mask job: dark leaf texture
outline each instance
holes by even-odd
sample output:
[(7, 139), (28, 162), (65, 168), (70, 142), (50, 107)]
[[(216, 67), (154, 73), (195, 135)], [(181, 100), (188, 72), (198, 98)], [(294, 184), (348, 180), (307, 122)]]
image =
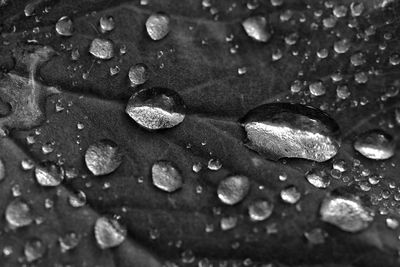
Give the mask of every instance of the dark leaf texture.
[[(18, 188), (23, 199), (31, 205), (37, 222), (25, 228), (13, 230), (8, 227), (4, 215), (0, 220), (0, 248), (13, 247), (12, 255), (0, 255), (0, 266), (18, 266), (24, 262), (23, 249), (25, 242), (33, 237), (41, 238), (48, 248), (46, 254), (36, 262), (37, 266), (145, 266), (161, 266), (166, 262), (173, 262), (179, 266), (196, 266), (207, 258), (215, 266), (270, 266), (398, 266), (399, 229), (389, 229), (384, 221), (388, 217), (400, 219), (399, 205), (394, 199), (399, 184), (400, 152), (387, 161), (370, 161), (354, 151), (352, 145), (358, 133), (375, 128), (383, 129), (397, 138), (400, 128), (395, 119), (395, 108), (400, 108), (398, 66), (389, 64), (389, 57), (399, 51), (399, 21), (400, 7), (397, 1), (362, 0), (365, 9), (352, 28), (350, 10), (345, 18), (339, 18), (333, 29), (324, 29), (322, 20), (332, 15), (332, 8), (326, 7), (328, 1), (285, 0), (282, 6), (272, 6), (270, 1), (259, 1), (258, 9), (248, 10), (245, 1), (212, 1), (218, 15), (210, 15), (210, 8), (203, 8), (201, 0), (150, 0), (148, 5), (140, 5), (139, 1), (113, 1), (73, 0), (39, 1), (35, 3), (35, 15), (27, 17), (23, 14), (27, 1), (0, 1), (0, 66), (4, 73), (0, 82), (0, 96), (14, 107), (10, 115), (0, 119), (1, 126), (9, 128), (9, 135), (0, 140), (0, 156), (5, 164), (6, 177), (0, 184), (0, 209), (3, 214)], [(250, 110), (260, 105), (279, 101), (301, 103), (323, 109), (335, 119), (341, 128), (343, 143), (338, 155), (331, 161), (318, 163), (297, 159), (273, 161), (264, 158), (244, 146), (245, 133), (237, 121)], [(140, 88), (169, 87), (179, 93), (188, 108), (185, 120), (174, 128), (152, 132), (139, 127), (124, 111), (130, 96)], [(322, 198), (337, 188), (348, 188), (351, 183), (355, 188), (354, 194), (366, 200), (377, 214), (369, 229), (356, 233), (347, 233), (320, 220), (318, 212)], [(122, 149), (124, 156), (121, 166), (112, 174), (94, 177), (85, 166), (84, 154), (89, 145), (102, 139), (111, 139)], [(78, 178), (66, 180), (56, 188), (43, 188), (35, 181), (34, 172), (21, 170), (21, 162), (30, 158), (36, 163), (48, 160), (60, 163), (65, 169), (76, 168), (79, 173)], [(128, 232), (127, 240), (117, 248), (102, 250), (96, 245), (93, 230), (95, 219), (104, 215), (119, 215)], [(231, 207), (221, 204), (216, 193), (218, 183), (229, 174), (247, 175), (251, 182), (250, 192), (243, 202)], [(183, 189), (170, 194), (154, 188), (150, 178), (152, 164), (159, 160), (168, 160), (178, 167), (184, 179)], [(313, 169), (325, 170), (329, 174), (333, 161), (344, 160), (348, 167), (344, 174), (348, 179), (333, 179), (328, 189), (317, 189), (306, 181), (305, 173)], [(260, 43), (248, 38), (240, 23), (252, 14), (264, 14), (274, 29), (270, 42)], [(170, 17), (170, 32), (163, 40), (154, 41), (146, 34), (145, 23), (148, 16), (161, 11)], [(87, 52), (93, 38), (106, 38), (114, 42), (115, 56), (110, 61), (97, 61)], [(272, 201), (275, 207), (272, 216), (263, 222), (251, 222), (246, 209), (251, 202), (261, 198)], [(129, 86), (128, 73), (130, 66), (143, 62), (149, 67), (150, 77), (145, 84), (135, 88)], [(308, 82), (323, 81), (327, 94), (313, 98), (306, 87), (298, 93), (291, 93), (290, 86), (297, 79)], [(280, 198), (280, 190), (293, 184), (303, 193), (298, 205), (285, 204)], [(69, 16), (75, 25), (72, 37), (59, 37), (55, 31), (55, 24), (61, 16)], [(64, 253), (60, 249), (58, 238), (71, 231), (76, 232), (82, 239), (76, 248)], [(336, 95), (336, 85), (329, 77), (336, 72), (342, 73), (343, 79), (339, 84), (347, 84), (351, 94), (346, 100), (339, 100)], [(304, 233), (320, 227), (329, 234), (323, 244), (313, 245), (307, 242)], [(66, 199), (79, 190), (85, 191), (88, 203), (82, 208), (72, 208)], [(114, 17), (116, 28), (108, 33), (101, 33), (98, 28), (99, 18), (104, 15)], [(233, 229), (225, 232), (220, 229), (220, 218), (230, 215), (238, 216), (238, 225)], [(351, 40), (349, 52), (337, 55), (332, 49), (334, 42), (344, 38)], [(32, 62), (32, 58), (45, 45), (55, 50), (46, 60)], [(360, 189), (373, 174), (382, 175), (381, 181), (367, 192)], [(358, 52), (364, 52), (366, 63), (359, 66), (351, 65), (350, 56)], [(223, 165), (219, 171), (207, 170), (207, 161), (218, 158)], [(182, 263), (182, 253), (187, 254), (190, 249), (196, 259), (190, 263)], [(353, 77), (360, 72), (366, 73), (369, 81), (359, 84)], [(54, 152), (43, 154), (42, 146), (54, 141)], [(295, 45), (288, 45), (284, 40), (294, 33), (299, 36)], [(330, 55), (322, 60), (316, 53), (325, 47)], [(76, 61), (71, 60), (71, 51), (78, 48), (81, 57)], [(192, 172), (192, 165), (202, 162), (203, 168), (199, 173)], [(26, 105), (26, 93), (34, 95), (34, 105)], [(30, 107), (38, 114), (22, 113), (18, 107)], [(270, 59), (277, 49), (281, 50), (282, 58), (276, 61)], [(121, 72), (111, 77), (109, 69), (118, 65)], [(24, 80), (17, 86), (9, 81), (11, 76)], [(35, 144), (27, 144), (27, 136), (35, 135)], [(343, 0), (332, 4), (350, 6), (351, 1)], [(36, 87), (30, 91), (29, 79), (36, 79)], [(46, 198), (53, 201), (53, 207), (45, 208)], [(238, 75), (238, 68), (246, 67), (246, 74)], [(283, 182), (277, 177), (285, 173), (289, 179)], [(292, 15), (288, 21), (281, 19), (289, 11)], [(65, 108), (60, 113), (55, 110), (56, 104)], [(237, 53), (230, 52), (237, 44)], [(225, 40), (230, 35), (234, 36), (232, 41)], [(379, 197), (389, 191), (389, 197)], [(79, 122), (84, 128), (76, 129)]]

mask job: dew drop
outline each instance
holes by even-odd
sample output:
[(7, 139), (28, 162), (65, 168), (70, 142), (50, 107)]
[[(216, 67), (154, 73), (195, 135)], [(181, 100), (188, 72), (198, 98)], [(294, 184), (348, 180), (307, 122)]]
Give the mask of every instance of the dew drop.
[(327, 161), (336, 155), (340, 146), (340, 131), (336, 122), (325, 113), (318, 109), (311, 107), (298, 104), (282, 103), (275, 103), (262, 105), (248, 112), (246, 116), (240, 120), (247, 134), (248, 141), (245, 143), (249, 148), (271, 159), (276, 160), (282, 158), (300, 158), (312, 160), (320, 162)]
[(238, 219), (236, 218), (238, 217), (231, 216), (227, 216), (229, 217), (225, 217), (221, 218), (220, 225), (221, 229), (224, 231), (226, 231), (235, 228), (237, 224)]
[(222, 168), (222, 164), (220, 160), (219, 159), (215, 159), (213, 158), (209, 160), (207, 166), (208, 169), (213, 171), (217, 171), (221, 169)]
[(249, 179), (245, 176), (237, 175), (233, 175), (235, 176), (230, 176), (221, 181), (218, 186), (217, 193), (220, 200), (225, 204), (230, 205), (234, 205), (238, 203), (244, 199), (248, 193), (250, 188), (250, 183)]
[(320, 228), (315, 228), (310, 231), (304, 233), (305, 238), (307, 239), (309, 243), (314, 245), (323, 244), (327, 235), (327, 233), (323, 230)]
[(295, 186), (289, 186), (281, 190), (280, 194), (281, 198), (284, 202), (289, 204), (293, 204), (297, 203), (300, 199), (301, 198), (301, 194)]
[(64, 172), (63, 168), (59, 166), (52, 162), (46, 161), (35, 167), (35, 176), (37, 181), (41, 186), (52, 187), (60, 185), (64, 178)]
[(73, 23), (71, 19), (67, 16), (62, 16), (57, 22), (55, 27), (57, 34), (59, 34), (61, 36), (72, 36), (73, 30)]
[(74, 232), (69, 232), (67, 233), (58, 239), (61, 249), (62, 252), (65, 252), (74, 248), (79, 244), (80, 240), (80, 236), (78, 235)]
[(173, 166), (171, 162), (167, 161), (158, 161), (152, 165), (152, 180), (154, 185), (158, 188), (164, 191), (169, 192), (173, 192), (181, 188), (183, 184), (183, 179), (178, 169)]
[(391, 217), (387, 218), (386, 219), (386, 224), (388, 228), (393, 229), (397, 229), (399, 226), (399, 221), (397, 219), (393, 218), (389, 218)]
[(98, 245), (101, 249), (105, 249), (118, 246), (123, 243), (126, 238), (127, 232), (125, 228), (121, 226), (117, 220), (111, 218), (105, 217), (100, 217), (96, 221), (94, 229), (95, 237)]
[(24, 201), (19, 199), (14, 199), (16, 200), (11, 201), (8, 205), (5, 212), (5, 216), (7, 221), (11, 226), (16, 228), (30, 225), (33, 221), (32, 215), (31, 214), (31, 210), (28, 204)]
[(89, 50), (90, 54), (91, 54), (95, 57), (101, 59), (106, 60), (110, 59), (114, 57), (114, 46), (112, 42), (112, 41), (104, 39), (96, 38), (92, 40)]
[(102, 16), (99, 21), (100, 29), (103, 33), (105, 33), (111, 31), (115, 28), (115, 24), (114, 19), (112, 16)]
[(314, 172), (310, 172), (306, 174), (306, 178), (309, 183), (314, 186), (314, 187), (323, 189), (328, 187), (329, 186), (331, 181), (330, 180), (329, 176), (325, 175), (321, 173)]
[(155, 87), (157, 88), (145, 89), (140, 91), (132, 95), (126, 107), (126, 113), (137, 123), (144, 128), (151, 130), (155, 130), (175, 127), (185, 119), (185, 110), (186, 108), (184, 103), (180, 96), (174, 91), (170, 89)]
[(272, 213), (273, 209), (273, 205), (270, 201), (264, 200), (259, 200), (254, 202), (249, 206), (248, 210), (249, 216), (252, 221), (262, 221), (270, 217)]
[(257, 41), (262, 42), (267, 42), (271, 37), (271, 31), (268, 23), (266, 18), (262, 16), (256, 15), (258, 16), (253, 16), (246, 19), (242, 22), (242, 25), (244, 29), (248, 36)]
[(119, 147), (116, 143), (111, 140), (107, 139), (103, 139), (89, 146), (85, 154), (85, 162), (87, 167), (93, 175), (97, 176), (109, 174), (115, 171), (122, 163), (123, 155)]
[(29, 262), (33, 262), (41, 258), (42, 258), (46, 251), (46, 247), (42, 240), (37, 238), (34, 238), (27, 241), (24, 247), (24, 253), (27, 261)]
[(374, 129), (375, 130), (370, 130), (359, 135), (354, 143), (354, 149), (360, 153), (364, 156), (370, 159), (379, 160), (384, 160), (389, 158), (393, 156), (395, 152), (396, 143), (393, 137), (387, 133), (382, 130)]
[(74, 194), (69, 195), (68, 200), (69, 203), (72, 207), (77, 208), (84, 206), (86, 203), (86, 194), (82, 191), (80, 190)]
[(162, 39), (169, 33), (170, 29), (170, 19), (166, 14), (160, 13), (156, 13), (158, 14), (153, 14), (149, 16), (145, 23), (147, 32), (151, 39), (157, 41)]
[(149, 73), (148, 68), (145, 64), (139, 63), (130, 68), (129, 71), (128, 76), (132, 86), (137, 86), (143, 84), (147, 81), (149, 77)]
[(336, 41), (334, 44), (334, 51), (339, 54), (341, 54), (346, 53), (349, 49), (351, 45), (350, 41), (347, 39), (341, 39), (343, 40)]
[(6, 169), (4, 163), (2, 159), (0, 159), (0, 182), (5, 179), (6, 175)]
[(325, 87), (321, 81), (316, 82), (312, 83), (309, 86), (309, 90), (312, 95), (315, 96), (321, 96), (325, 94), (326, 92), (326, 91)]

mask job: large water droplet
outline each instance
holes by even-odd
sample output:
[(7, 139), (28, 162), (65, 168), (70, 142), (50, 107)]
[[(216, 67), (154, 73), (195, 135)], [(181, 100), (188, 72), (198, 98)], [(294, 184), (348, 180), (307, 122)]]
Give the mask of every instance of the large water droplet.
[(5, 216), (7, 221), (11, 226), (16, 228), (30, 225), (33, 221), (32, 215), (31, 214), (31, 210), (28, 204), (24, 201), (19, 199), (16, 199), (11, 202), (8, 205), (5, 212)]
[(395, 151), (396, 144), (394, 138), (389, 134), (381, 130), (375, 129), (376, 130), (371, 130), (359, 135), (354, 143), (354, 149), (369, 159), (382, 160), (388, 159), (394, 155)]
[(185, 106), (183, 101), (179, 95), (175, 91), (164, 88), (152, 88), (142, 90), (132, 95), (126, 107), (126, 113), (141, 126), (150, 130), (155, 130), (174, 127), (181, 123), (185, 117)]
[(145, 64), (139, 63), (130, 68), (129, 71), (128, 76), (132, 86), (137, 86), (143, 84), (147, 81), (149, 77), (149, 73), (148, 68)]
[(112, 41), (104, 39), (102, 39), (96, 38), (92, 40), (89, 50), (90, 54), (97, 58), (106, 60), (110, 59), (114, 57), (114, 46), (112, 42)]
[(221, 181), (218, 186), (217, 193), (220, 200), (224, 203), (228, 205), (234, 205), (238, 203), (244, 199), (248, 193), (250, 188), (250, 184), (249, 180), (246, 176), (238, 175), (233, 175), (235, 176), (230, 176)]
[(46, 247), (42, 240), (38, 238), (34, 238), (27, 241), (24, 247), (24, 252), (26, 259), (28, 262), (32, 262), (37, 260), (43, 257), (43, 256), (46, 251)]
[(242, 22), (242, 25), (244, 29), (248, 36), (257, 41), (262, 42), (267, 42), (271, 37), (271, 30), (266, 18), (262, 16), (256, 15), (258, 16), (253, 16), (246, 19)]
[(61, 35), (62, 36), (72, 36), (73, 30), (73, 24), (72, 20), (68, 17), (66, 16), (62, 16), (57, 22), (55, 26), (55, 27), (57, 34)]
[(248, 141), (246, 144), (249, 148), (274, 160), (282, 158), (302, 158), (322, 162), (330, 159), (336, 155), (340, 146), (340, 131), (336, 122), (325, 113), (315, 108), (298, 104), (282, 103), (275, 103), (262, 105), (250, 111), (241, 121), (247, 134)]
[(96, 221), (94, 230), (97, 243), (101, 249), (105, 249), (118, 246), (123, 243), (126, 238), (127, 232), (125, 228), (121, 226), (117, 220), (110, 218), (104, 217), (100, 217)]
[(351, 232), (355, 232), (360, 231), (368, 227), (370, 223), (373, 219), (373, 213), (362, 205), (360, 200), (357, 197), (351, 198), (339, 196), (327, 196), (323, 201), (321, 205), (320, 210), (321, 219), (326, 222), (330, 223), (336, 226), (345, 231)]
[(153, 184), (158, 188), (164, 191), (169, 192), (173, 192), (181, 188), (183, 183), (183, 179), (177, 168), (174, 167), (171, 162), (167, 161), (159, 161), (152, 165), (152, 176)]
[(162, 39), (169, 33), (170, 29), (170, 21), (169, 17), (165, 14), (161, 13), (156, 13), (158, 14), (154, 14), (150, 15), (145, 24), (146, 24), (146, 28), (147, 32), (151, 39), (156, 40), (160, 40)]
[(259, 200), (254, 202), (249, 206), (249, 207), (248, 211), (250, 219), (254, 221), (262, 221), (270, 217), (272, 213), (273, 209), (273, 204), (270, 202), (266, 200)]
[(120, 149), (116, 143), (108, 139), (103, 139), (89, 146), (85, 154), (85, 160), (87, 168), (91, 171), (92, 174), (96, 176), (109, 174), (115, 171), (120, 165), (122, 163), (123, 155)]
[(63, 168), (59, 166), (52, 162), (46, 162), (42, 163), (35, 168), (35, 176), (37, 181), (41, 186), (45, 186), (52, 187), (57, 186), (63, 181), (64, 177), (64, 172)]

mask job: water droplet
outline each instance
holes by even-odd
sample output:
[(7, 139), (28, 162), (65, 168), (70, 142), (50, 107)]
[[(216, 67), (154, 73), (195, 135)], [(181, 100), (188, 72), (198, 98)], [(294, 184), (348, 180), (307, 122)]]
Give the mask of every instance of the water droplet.
[(270, 217), (272, 213), (273, 209), (273, 204), (270, 202), (266, 200), (259, 200), (254, 202), (250, 205), (248, 210), (249, 216), (252, 221), (262, 221)]
[(134, 87), (145, 83), (148, 79), (149, 77), (149, 73), (148, 68), (145, 64), (139, 63), (130, 68), (129, 71), (128, 76), (131, 83)]
[(304, 234), (305, 238), (309, 241), (308, 242), (314, 245), (323, 244), (325, 241), (326, 236), (327, 238), (327, 233), (323, 230), (320, 228), (315, 228), (308, 232), (305, 232)]
[(330, 159), (336, 155), (340, 146), (340, 131), (336, 122), (325, 113), (315, 108), (298, 104), (282, 103), (274, 103), (262, 105), (250, 111), (241, 121), (246, 131), (248, 140), (246, 144), (248, 147), (269, 158), (275, 160), (281, 158), (302, 158), (322, 162)]
[(21, 166), (23, 170), (29, 170), (33, 169), (34, 165), (34, 162), (32, 160), (28, 159), (25, 159), (21, 161)]
[(281, 198), (284, 202), (289, 204), (293, 204), (297, 203), (300, 199), (301, 198), (301, 194), (295, 186), (289, 186), (281, 190), (280, 194)]
[(32, 215), (31, 214), (31, 210), (28, 204), (24, 201), (19, 199), (14, 199), (16, 200), (11, 201), (8, 205), (5, 212), (5, 216), (7, 221), (11, 226), (16, 228), (30, 225), (33, 221)]
[(158, 188), (164, 191), (169, 192), (173, 192), (181, 188), (183, 184), (183, 179), (177, 168), (174, 167), (171, 162), (167, 161), (158, 161), (152, 165), (152, 176), (153, 184)]
[(262, 16), (256, 15), (258, 16), (253, 16), (246, 19), (242, 22), (242, 25), (244, 29), (248, 36), (257, 41), (262, 42), (267, 42), (271, 37), (271, 31), (268, 23), (266, 18)]
[(226, 178), (219, 183), (217, 193), (220, 200), (225, 204), (230, 205), (234, 205), (238, 203), (244, 199), (248, 193), (250, 187), (250, 183), (249, 179), (245, 176), (237, 175), (233, 175), (235, 176), (230, 176)]
[(220, 160), (218, 159), (210, 159), (208, 162), (207, 167), (209, 170), (216, 171), (220, 170), (222, 168), (222, 164)]
[(61, 35), (62, 36), (72, 36), (73, 30), (73, 23), (71, 19), (67, 16), (62, 16), (57, 22), (55, 27), (57, 34)]
[(360, 153), (364, 156), (370, 159), (379, 160), (384, 160), (389, 158), (393, 156), (395, 152), (395, 148), (396, 144), (394, 138), (390, 135), (382, 130), (374, 129), (375, 130), (370, 130), (359, 135), (354, 143), (354, 149)]
[(200, 172), (202, 168), (202, 166), (201, 162), (196, 162), (198, 163), (194, 163), (192, 167), (192, 171), (196, 173)]
[(228, 216), (230, 217), (225, 217), (221, 218), (220, 225), (221, 229), (224, 231), (226, 231), (235, 228), (237, 224), (238, 219), (236, 218), (238, 217)]
[(353, 2), (350, 4), (350, 8), (352, 16), (356, 17), (361, 15), (364, 10), (364, 8), (365, 8), (363, 3), (361, 2)]
[(316, 82), (312, 83), (309, 86), (309, 90), (312, 95), (315, 96), (320, 96), (325, 94), (326, 92), (326, 91), (325, 87), (321, 81)]
[(96, 221), (94, 230), (97, 243), (101, 249), (105, 249), (118, 246), (123, 243), (126, 238), (127, 232), (125, 228), (121, 226), (117, 220), (110, 218), (104, 217), (100, 217)]
[(120, 149), (116, 143), (111, 140), (107, 139), (103, 139), (89, 146), (85, 154), (85, 159), (86, 165), (92, 174), (96, 176), (109, 174), (115, 171), (122, 163), (123, 155)]
[(397, 229), (399, 225), (399, 221), (397, 219), (388, 217), (387, 219), (386, 217), (386, 223), (387, 227), (389, 227), (391, 229)]
[(306, 174), (306, 178), (308, 182), (317, 188), (327, 188), (330, 184), (331, 181), (330, 180), (329, 176), (325, 175), (322, 173), (312, 172), (310, 172)]
[(79, 190), (74, 194), (69, 195), (68, 200), (69, 203), (72, 207), (77, 208), (84, 206), (86, 203), (86, 195), (83, 191)]
[(346, 53), (349, 49), (351, 44), (349, 40), (347, 39), (341, 39), (343, 40), (336, 41), (334, 44), (334, 50), (336, 53), (341, 54)]
[(62, 252), (65, 252), (74, 248), (79, 244), (80, 240), (80, 236), (78, 235), (74, 232), (70, 232), (66, 234), (58, 239), (61, 249)]
[(157, 41), (162, 39), (169, 33), (170, 29), (170, 19), (166, 14), (160, 13), (156, 13), (158, 14), (153, 14), (149, 16), (149, 17), (146, 21), (146, 28), (147, 32), (151, 39), (155, 40)]
[(321, 219), (324, 221), (334, 225), (345, 231), (350, 232), (357, 232), (362, 230), (368, 227), (374, 216), (372, 212), (363, 206), (358, 198), (350, 198), (339, 196), (326, 196), (321, 205), (320, 210)]
[(0, 181), (4, 180), (6, 175), (6, 169), (4, 163), (2, 159), (0, 159)]
[(115, 24), (114, 19), (112, 16), (102, 16), (99, 21), (100, 29), (103, 33), (111, 31), (115, 28)]
[(59, 166), (52, 162), (46, 161), (35, 167), (35, 176), (38, 183), (42, 186), (52, 187), (60, 185), (64, 178), (64, 172), (63, 168)]
[(43, 242), (43, 241), (37, 238), (34, 238), (28, 241), (27, 241), (24, 247), (24, 252), (26, 259), (28, 262), (32, 262), (37, 260), (43, 257), (43, 256), (46, 251), (46, 247)]
[(91, 54), (95, 57), (101, 59), (106, 60), (110, 59), (114, 57), (114, 46), (112, 42), (112, 41), (104, 39), (96, 38), (92, 40), (89, 50), (90, 54)]
[(141, 126), (149, 130), (155, 130), (175, 127), (185, 119), (185, 110), (186, 108), (182, 99), (176, 92), (170, 89), (162, 88), (151, 88), (142, 90), (132, 95), (126, 107), (126, 113)]

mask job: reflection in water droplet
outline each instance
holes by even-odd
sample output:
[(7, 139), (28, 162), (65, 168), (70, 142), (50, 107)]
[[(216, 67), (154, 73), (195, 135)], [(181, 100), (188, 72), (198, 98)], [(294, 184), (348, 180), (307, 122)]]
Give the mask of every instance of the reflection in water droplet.
[(95, 57), (101, 59), (106, 60), (110, 59), (114, 57), (114, 47), (113, 43), (109, 40), (96, 38), (92, 40), (89, 50), (90, 54), (91, 54)]
[(396, 143), (393, 137), (387, 133), (382, 130), (375, 129), (363, 133), (363, 134), (359, 135), (354, 143), (354, 149), (360, 153), (364, 156), (370, 159), (379, 160), (384, 160), (389, 158), (393, 156), (395, 152)]
[(234, 205), (238, 203), (244, 199), (248, 193), (250, 186), (250, 181), (246, 176), (236, 175), (234, 176), (230, 176), (226, 178), (219, 183), (217, 193), (220, 200), (225, 204), (230, 205)]
[(174, 90), (163, 88), (152, 88), (142, 90), (132, 95), (126, 107), (126, 113), (141, 126), (149, 130), (155, 130), (169, 128), (176, 126), (184, 120), (185, 116), (185, 106), (180, 96)]
[(16, 200), (11, 201), (8, 205), (5, 212), (5, 216), (7, 221), (11, 226), (16, 228), (30, 225), (33, 221), (32, 215), (31, 214), (31, 210), (28, 204), (22, 200), (18, 199), (14, 199)]
[(357, 232), (362, 230), (368, 227), (370, 223), (373, 219), (374, 214), (369, 210), (363, 206), (358, 198), (351, 199), (346, 197), (334, 196), (327, 196), (323, 201), (321, 205), (320, 210), (321, 219), (326, 222), (330, 223), (336, 226), (345, 231), (352, 232)]
[(257, 41), (262, 42), (267, 42), (271, 37), (271, 31), (268, 23), (266, 18), (258, 15), (258, 16), (249, 17), (242, 22), (242, 25), (244, 29), (248, 36)]
[(245, 144), (250, 148), (272, 159), (277, 159), (286, 157), (291, 158), (302, 158), (322, 162), (330, 159), (336, 155), (339, 149), (340, 143), (340, 131), (336, 122), (325, 113), (315, 108), (298, 104), (282, 103), (275, 103), (262, 105), (248, 112), (241, 122), (244, 127), (247, 134), (248, 142)]
[(293, 204), (297, 203), (300, 199), (301, 198), (301, 194), (295, 186), (289, 186), (282, 190), (281, 190), (280, 194), (281, 198), (284, 202), (289, 204)]
[(28, 262), (32, 262), (37, 260), (43, 257), (44, 253), (46, 252), (46, 248), (45, 244), (41, 240), (37, 238), (34, 238), (28, 241), (27, 241), (24, 247), (24, 252), (26, 259)]
[(57, 186), (63, 181), (64, 177), (64, 172), (63, 168), (59, 166), (52, 162), (44, 162), (35, 167), (35, 176), (37, 181), (41, 186), (45, 186), (52, 187)]
[(156, 14), (154, 14), (150, 15), (145, 24), (146, 24), (146, 28), (147, 32), (151, 39), (156, 40), (160, 40), (162, 39), (169, 33), (170, 29), (170, 20), (169, 18), (166, 14), (160, 13)]
[(310, 172), (306, 174), (306, 178), (308, 182), (317, 188), (327, 188), (330, 184), (331, 181), (330, 180), (329, 176), (326, 175), (322, 173), (312, 172)]
[(114, 219), (109, 218), (105, 217), (101, 217), (96, 220), (94, 231), (97, 243), (101, 249), (105, 249), (118, 246), (123, 243), (126, 238), (127, 233), (125, 228), (120, 225), (119, 222)]
[(183, 179), (177, 168), (174, 167), (171, 162), (165, 161), (159, 161), (154, 163), (152, 167), (152, 176), (153, 184), (158, 188), (164, 191), (169, 192), (173, 192), (181, 188), (183, 184)]
[(128, 76), (132, 86), (137, 86), (143, 84), (147, 81), (149, 77), (149, 73), (148, 68), (145, 64), (139, 63), (130, 68), (129, 71)]
[(72, 20), (68, 17), (66, 16), (62, 16), (57, 22), (55, 27), (57, 34), (61, 35), (62, 36), (72, 36), (73, 30), (73, 24)]
[(266, 200), (259, 200), (254, 202), (250, 205), (248, 210), (249, 216), (252, 221), (262, 221), (270, 217), (272, 213), (273, 209), (273, 204), (270, 202)]
[(96, 176), (109, 174), (115, 171), (122, 163), (123, 155), (119, 148), (117, 144), (111, 140), (107, 139), (103, 139), (89, 146), (85, 154), (85, 160), (87, 168), (91, 171), (92, 174)]

